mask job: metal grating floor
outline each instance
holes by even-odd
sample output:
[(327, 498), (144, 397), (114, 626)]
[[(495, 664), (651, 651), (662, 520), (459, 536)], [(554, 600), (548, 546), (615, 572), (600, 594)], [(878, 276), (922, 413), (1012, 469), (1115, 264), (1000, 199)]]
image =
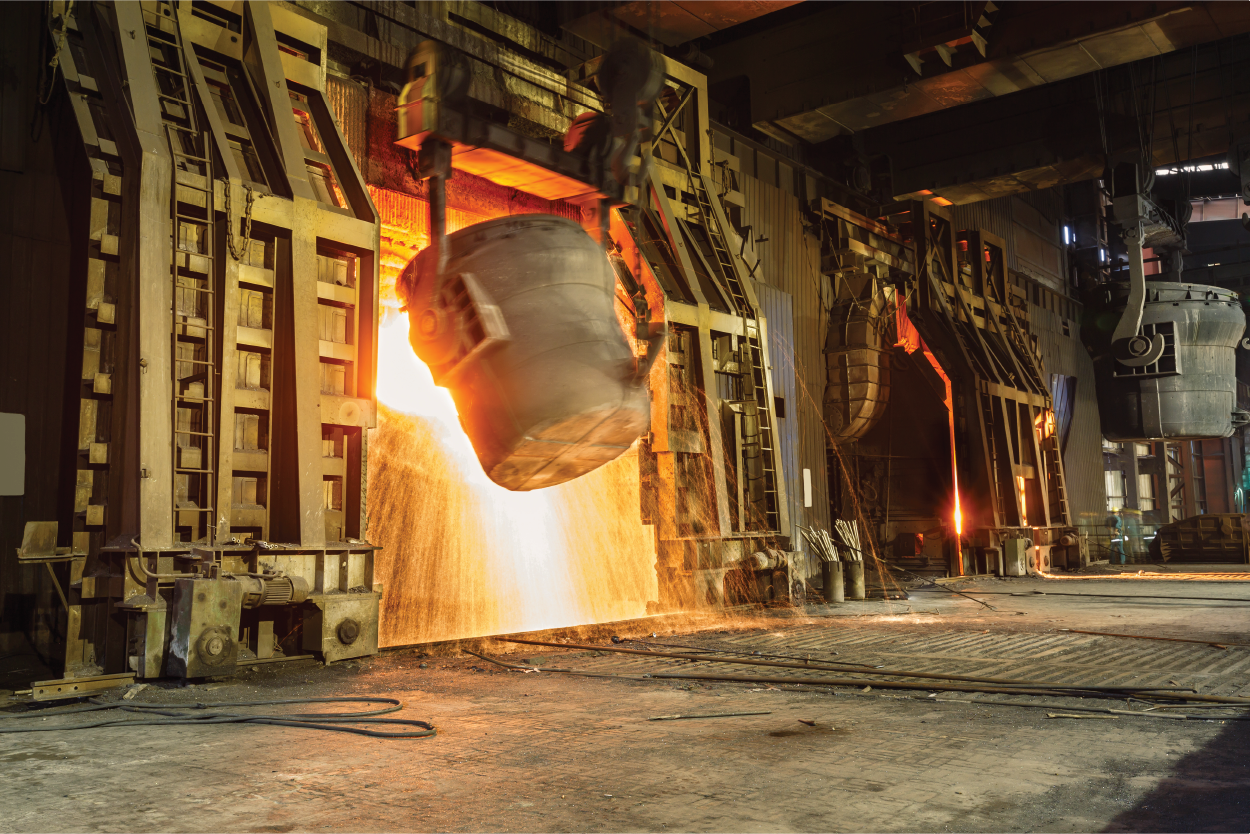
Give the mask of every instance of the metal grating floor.
[[(1220, 649), (1199, 644), (1183, 644), (1071, 634), (953, 632), (922, 633), (858, 626), (791, 626), (781, 633), (673, 637), (653, 642), (786, 655), (820, 661), (882, 665), (892, 669), (960, 674), (1078, 685), (1190, 686), (1205, 694), (1250, 697), (1250, 647)], [(586, 671), (637, 674), (664, 672), (727, 674), (778, 677), (854, 677), (856, 673), (758, 667), (693, 660), (661, 659), (610, 653), (600, 657), (582, 656), (561, 663), (558, 655), (551, 658), (552, 664)], [(626, 643), (625, 647), (664, 650), (657, 646)]]

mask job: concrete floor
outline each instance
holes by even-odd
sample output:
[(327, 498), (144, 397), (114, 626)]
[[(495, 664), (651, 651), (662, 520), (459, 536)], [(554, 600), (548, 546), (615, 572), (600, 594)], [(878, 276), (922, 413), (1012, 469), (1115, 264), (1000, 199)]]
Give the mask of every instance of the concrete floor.
[[(973, 695), (915, 692), (595, 678), (507, 671), (465, 655), (429, 656), (407, 649), (354, 664), (259, 669), (233, 682), (146, 688), (134, 700), (156, 703), (376, 694), (402, 698), (407, 716), (434, 721), (440, 732), (434, 739), (397, 741), (268, 726), (128, 728), (0, 736), (0, 829), (19, 831), (1222, 831), (1250, 829), (1250, 722), (1129, 717), (1088, 719), (1048, 718), (1050, 710), (972, 703)], [(785, 645), (790, 638), (846, 640), (853, 634), (895, 634), (899, 640), (966, 634), (1009, 643), (1063, 627), (1250, 643), (1250, 583), (994, 580), (955, 586), (994, 605), (998, 612), (941, 590), (915, 591), (906, 603), (858, 602), (811, 616), (632, 626), (633, 637), (652, 627), (666, 641)], [(1219, 655), (1235, 691), (1250, 697), (1250, 645), (1216, 649), (1191, 643), (1193, 658)], [(1194, 668), (1188, 645), (1090, 637), (1099, 644), (1174, 652), (1178, 675)], [(507, 659), (541, 656), (548, 665), (592, 667), (616, 660), (530, 648)], [(761, 711), (767, 715), (649, 722), (659, 715)], [(1138, 599), (1056, 596), (1054, 592), (1134, 594)], [(1226, 602), (1178, 599), (1185, 596), (1221, 598)], [(749, 667), (732, 667), (735, 674), (759, 674)]]

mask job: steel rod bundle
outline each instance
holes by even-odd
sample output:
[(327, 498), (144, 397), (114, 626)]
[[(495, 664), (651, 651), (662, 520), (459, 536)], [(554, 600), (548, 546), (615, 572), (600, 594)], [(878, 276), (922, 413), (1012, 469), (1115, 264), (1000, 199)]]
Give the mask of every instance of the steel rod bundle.
[(835, 524), (840, 540), (840, 544), (847, 553), (847, 561), (858, 562), (863, 562), (863, 553), (858, 528), (856, 520), (848, 522), (841, 519), (836, 519)]
[(814, 527), (804, 528), (800, 526), (800, 530), (805, 538), (813, 548), (821, 562), (840, 562), (837, 550), (832, 539), (827, 532)]

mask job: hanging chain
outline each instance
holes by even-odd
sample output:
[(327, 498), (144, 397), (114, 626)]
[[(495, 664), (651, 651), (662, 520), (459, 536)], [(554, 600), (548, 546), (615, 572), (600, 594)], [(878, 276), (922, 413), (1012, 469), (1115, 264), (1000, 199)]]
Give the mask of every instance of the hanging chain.
[(225, 184), (225, 212), (227, 216), (227, 246), (232, 257), (237, 261), (243, 261), (250, 244), (250, 234), (253, 206), (255, 199), (255, 193), (251, 185), (246, 182), (243, 186), (246, 192), (246, 202), (243, 220), (243, 243), (236, 251), (233, 232), (233, 218), (231, 210), (232, 183), (226, 179)]

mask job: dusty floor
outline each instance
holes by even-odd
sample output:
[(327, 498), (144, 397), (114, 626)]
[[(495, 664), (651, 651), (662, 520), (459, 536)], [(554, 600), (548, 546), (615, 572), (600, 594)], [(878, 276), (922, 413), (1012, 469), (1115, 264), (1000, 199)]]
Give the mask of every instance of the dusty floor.
[[(1250, 828), (1250, 720), (1168, 720), (1147, 717), (1047, 718), (1066, 704), (1142, 708), (1120, 701), (1011, 697), (1011, 701), (1060, 703), (1049, 710), (973, 702), (1005, 697), (916, 691), (589, 677), (508, 671), (465, 655), (431, 656), (405, 649), (358, 663), (271, 667), (226, 683), (152, 687), (137, 693), (135, 702), (202, 702), (337, 695), (388, 695), (405, 701), (403, 715), (433, 721), (440, 731), (433, 739), (399, 741), (270, 726), (175, 727), (83, 730), (0, 736), (0, 830), (29, 831), (1243, 831)], [(742, 648), (852, 662), (922, 660), (988, 669), (1035, 661), (1036, 674), (1152, 674), (1209, 691), (1250, 696), (1250, 645), (1213, 646), (1076, 635), (1058, 629), (1085, 629), (1250, 644), (1250, 583), (1143, 580), (992, 580), (953, 586), (998, 608), (997, 612), (942, 590), (915, 591), (906, 603), (867, 602), (814, 611), (828, 616), (747, 619), (656, 631), (656, 641)], [(637, 662), (621, 656), (495, 644), (488, 650), (511, 662), (636, 676)], [(662, 714), (767, 712), (751, 716), (649, 722)], [(725, 666), (729, 673), (757, 675), (761, 668)], [(1056, 593), (1133, 595), (1138, 598), (1060, 596)], [(682, 670), (708, 666), (676, 661)]]

